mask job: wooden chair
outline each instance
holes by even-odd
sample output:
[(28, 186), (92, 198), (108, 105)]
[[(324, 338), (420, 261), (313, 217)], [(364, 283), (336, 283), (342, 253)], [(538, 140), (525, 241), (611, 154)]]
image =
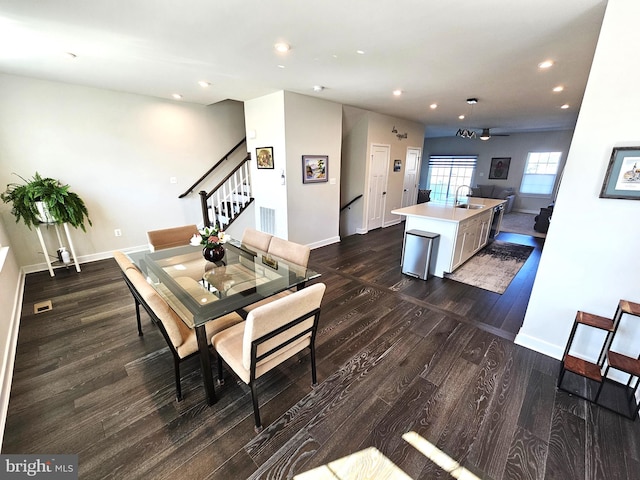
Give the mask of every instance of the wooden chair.
[(188, 245), (194, 234), (198, 234), (198, 230), (195, 224), (177, 227), (148, 231), (147, 236), (150, 249), (152, 252), (158, 250), (180, 246)]
[[(180, 363), (185, 360), (199, 353), (195, 330), (188, 327), (180, 317), (147, 281), (138, 268), (121, 252), (117, 252), (114, 256), (120, 265), (125, 265), (124, 277), (136, 304), (136, 310), (138, 325), (138, 334), (142, 337), (139, 308), (141, 306), (146, 310), (153, 323), (158, 327), (173, 355), (176, 389), (176, 397), (178, 401), (182, 400), (180, 373)], [(231, 313), (205, 324), (207, 339), (219, 332), (243, 321), (242, 317), (235, 313)]]
[(318, 283), (287, 296), (255, 309), (250, 312), (246, 320), (213, 336), (211, 342), (218, 356), (218, 378), (221, 383), (223, 379), (223, 361), (235, 372), (242, 381), (248, 384), (251, 390), (255, 421), (255, 429), (257, 433), (262, 430), (255, 382), (259, 377), (306, 348), (310, 348), (312, 381), (313, 385), (317, 384), (315, 350), (315, 339), (320, 313), (320, 306), (326, 287), (324, 283)]

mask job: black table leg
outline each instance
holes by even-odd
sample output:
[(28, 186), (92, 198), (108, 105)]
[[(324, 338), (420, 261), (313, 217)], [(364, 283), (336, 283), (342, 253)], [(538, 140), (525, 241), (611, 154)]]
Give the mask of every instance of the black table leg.
[(213, 405), (217, 400), (215, 392), (209, 352), (205, 326), (201, 325), (196, 327), (196, 334), (199, 352), (200, 352), (200, 360), (204, 387), (208, 405)]

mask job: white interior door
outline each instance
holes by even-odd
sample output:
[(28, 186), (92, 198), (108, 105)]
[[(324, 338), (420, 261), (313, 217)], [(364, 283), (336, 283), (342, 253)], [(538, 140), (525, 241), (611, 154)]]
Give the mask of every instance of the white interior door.
[(407, 149), (405, 165), (405, 172), (403, 184), (402, 207), (410, 206), (415, 204), (417, 200), (418, 186), (418, 174), (420, 166), (421, 153), (421, 149), (411, 147)]
[(383, 223), (385, 203), (390, 152), (389, 146), (381, 145), (372, 145), (371, 162), (370, 166), (368, 216), (367, 229), (370, 230), (381, 227)]

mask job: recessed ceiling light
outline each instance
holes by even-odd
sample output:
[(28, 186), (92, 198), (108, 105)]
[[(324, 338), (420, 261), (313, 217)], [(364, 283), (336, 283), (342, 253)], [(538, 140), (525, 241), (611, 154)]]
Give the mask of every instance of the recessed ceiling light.
[(476, 98), (469, 98), (465, 101), (470, 105), (473, 105), (478, 103), (478, 99)]
[(175, 93), (171, 95), (173, 96), (172, 97), (177, 100), (178, 100), (182, 99), (182, 95), (180, 94)]
[(397, 89), (393, 91), (393, 95), (395, 96), (399, 96), (403, 94), (402, 90), (398, 89)]
[(461, 114), (463, 115), (459, 115), (458, 118), (460, 120), (464, 120), (465, 116), (466, 115)]
[(201, 87), (206, 88), (210, 86), (211, 84), (210, 82), (204, 81), (199, 81), (198, 83)]
[(438, 107), (437, 103), (433, 103), (430, 105), (430, 109), (436, 109)]
[(564, 89), (565, 88), (561, 85), (559, 85), (553, 88), (553, 92), (562, 92)]
[(361, 50), (357, 50), (356, 53), (360, 55), (364, 55), (365, 53), (365, 51)]
[(547, 60), (538, 64), (538, 67), (541, 69), (547, 69), (553, 66), (554, 62), (551, 60)]
[(559, 108), (564, 109), (568, 109), (570, 107), (569, 104), (564, 104)]
[(281, 43), (276, 43), (274, 47), (275, 47), (276, 51), (280, 53), (284, 53), (288, 52), (291, 48), (287, 43), (279, 42)]
[(319, 92), (323, 91), (325, 87), (320, 85), (317, 85), (313, 86), (313, 91), (315, 92)]

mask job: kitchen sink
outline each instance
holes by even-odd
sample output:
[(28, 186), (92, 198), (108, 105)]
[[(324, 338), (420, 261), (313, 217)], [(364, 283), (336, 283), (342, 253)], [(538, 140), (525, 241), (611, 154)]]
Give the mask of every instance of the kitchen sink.
[(485, 205), (481, 204), (476, 204), (470, 203), (472, 204), (462, 204), (456, 205), (456, 208), (471, 209), (480, 209), (485, 207)]

